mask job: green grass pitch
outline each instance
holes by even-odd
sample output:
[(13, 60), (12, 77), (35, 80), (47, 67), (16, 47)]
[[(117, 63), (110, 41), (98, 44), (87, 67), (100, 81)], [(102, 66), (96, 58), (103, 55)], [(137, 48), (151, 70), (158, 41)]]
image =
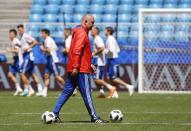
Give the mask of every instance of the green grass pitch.
[(182, 95), (174, 94), (135, 94), (131, 97), (129, 97), (127, 92), (122, 92), (118, 94), (120, 95), (119, 99), (100, 99), (96, 98), (97, 92), (94, 92), (93, 97), (94, 102), (96, 110), (103, 119), (108, 119), (109, 112), (114, 109), (118, 109), (122, 111), (124, 115), (124, 120), (120, 123), (109, 123), (104, 125), (94, 124), (88, 122), (90, 119), (88, 115), (82, 100), (82, 99), (79, 93), (76, 97), (71, 97), (64, 107), (62, 109), (61, 119), (64, 121), (60, 124), (53, 124), (45, 125), (41, 120), (41, 114), (45, 111), (51, 111), (53, 108), (57, 99), (59, 92), (49, 92), (49, 96), (47, 98), (35, 97), (16, 97), (12, 96), (12, 92), (0, 92), (0, 131), (75, 131), (73, 130), (80, 131), (191, 131), (191, 95), (187, 94)]

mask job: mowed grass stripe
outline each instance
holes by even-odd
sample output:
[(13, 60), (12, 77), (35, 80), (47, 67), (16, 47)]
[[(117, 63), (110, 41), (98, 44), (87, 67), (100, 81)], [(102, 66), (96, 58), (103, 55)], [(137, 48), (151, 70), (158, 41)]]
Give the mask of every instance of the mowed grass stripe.
[[(166, 122), (134, 122), (132, 123), (113, 123), (97, 124), (96, 122), (96, 125), (176, 125), (187, 126), (191, 126), (191, 123), (178, 123), (170, 122), (172, 123)], [(62, 125), (95, 125), (95, 123), (81, 122), (66, 122), (68, 121), (61, 123), (53, 123), (51, 124)], [(8, 126), (21, 125), (19, 126), (28, 125), (46, 125), (43, 123), (0, 123), (0, 126)]]
[[(24, 131), (28, 130), (51, 131), (64, 131), (62, 130), (73, 131), (75, 130), (80, 131), (88, 130), (95, 131), (187, 131), (191, 130), (191, 95), (181, 95), (167, 94), (163, 95), (159, 94), (135, 94), (131, 97), (129, 97), (127, 92), (119, 92), (120, 98), (118, 99), (97, 99), (98, 92), (93, 92), (93, 100), (97, 111), (100, 116), (104, 119), (108, 120), (110, 111), (114, 109), (120, 109), (124, 115), (124, 120), (120, 123), (109, 123), (103, 126), (97, 126), (97, 124), (88, 123), (90, 119), (80, 94), (70, 99), (63, 108), (61, 112), (61, 118), (64, 123), (58, 124), (52, 124), (48, 125), (44, 124), (41, 120), (41, 114), (47, 110), (52, 111), (60, 92), (54, 92), (50, 91), (48, 98), (35, 97), (37, 96), (29, 97), (22, 97), (20, 96), (16, 97), (12, 96), (12, 92), (0, 92), (0, 131)], [(83, 123), (84, 120), (88, 122)]]

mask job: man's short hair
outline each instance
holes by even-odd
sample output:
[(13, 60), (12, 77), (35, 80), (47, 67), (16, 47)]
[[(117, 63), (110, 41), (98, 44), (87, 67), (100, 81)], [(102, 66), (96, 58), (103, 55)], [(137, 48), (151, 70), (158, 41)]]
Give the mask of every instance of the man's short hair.
[(17, 31), (14, 29), (10, 29), (9, 32), (9, 33), (13, 32), (16, 36), (17, 35)]
[(111, 27), (106, 27), (106, 29), (109, 33), (111, 36), (114, 32), (114, 29)]
[(94, 27), (97, 31), (99, 35), (100, 30), (99, 27), (96, 26)]
[(16, 27), (19, 28), (24, 28), (24, 25), (22, 24), (20, 24)]
[(48, 35), (50, 35), (50, 31), (47, 29), (42, 29), (41, 32), (43, 32)]

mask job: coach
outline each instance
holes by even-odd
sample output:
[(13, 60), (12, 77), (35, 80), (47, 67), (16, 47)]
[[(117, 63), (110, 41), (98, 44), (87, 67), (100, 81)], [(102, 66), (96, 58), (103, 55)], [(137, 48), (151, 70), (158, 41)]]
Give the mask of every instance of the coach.
[(72, 94), (75, 88), (78, 86), (86, 107), (90, 116), (91, 116), (91, 122), (98, 123), (104, 123), (107, 121), (102, 120), (97, 114), (94, 108), (93, 101), (92, 103), (91, 84), (91, 73), (97, 69), (91, 64), (91, 60), (92, 56), (91, 55), (91, 51), (90, 42), (88, 36), (88, 32), (90, 31), (94, 24), (94, 18), (91, 14), (87, 14), (83, 16), (81, 21), (81, 25), (73, 29), (72, 34), (72, 40), (70, 49), (69, 54), (68, 64), (67, 67), (68, 77), (66, 82), (62, 93), (57, 102), (53, 112), (57, 117), (56, 121), (60, 121), (59, 114), (60, 111), (62, 107), (68, 99)]

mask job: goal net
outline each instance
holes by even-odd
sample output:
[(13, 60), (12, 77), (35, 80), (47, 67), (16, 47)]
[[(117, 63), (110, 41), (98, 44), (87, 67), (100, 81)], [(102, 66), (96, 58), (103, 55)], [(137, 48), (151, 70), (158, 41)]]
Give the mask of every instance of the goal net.
[(138, 47), (139, 54), (139, 90), (138, 88), (139, 93), (191, 93), (191, 9), (139, 9), (139, 49)]

